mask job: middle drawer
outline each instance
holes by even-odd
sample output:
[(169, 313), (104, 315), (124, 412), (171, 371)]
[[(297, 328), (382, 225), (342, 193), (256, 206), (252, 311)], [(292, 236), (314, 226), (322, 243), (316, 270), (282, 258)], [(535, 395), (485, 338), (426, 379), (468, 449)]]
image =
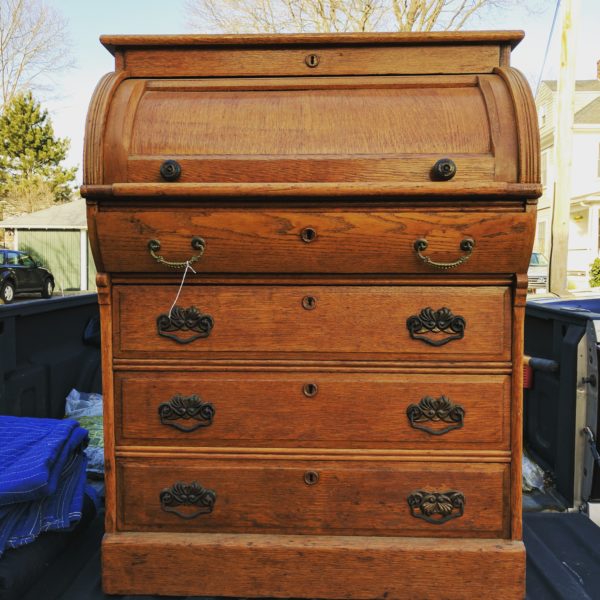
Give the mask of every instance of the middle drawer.
[(169, 371), (156, 373), (116, 372), (115, 379), (117, 445), (151, 445), (316, 448), (365, 448), (481, 450), (509, 450), (510, 380), (509, 375), (473, 375), (350, 373), (328, 373), (208, 372), (186, 373)]
[(510, 288), (498, 286), (449, 286), (271, 285), (204, 285), (186, 284), (181, 291), (176, 308), (170, 310), (178, 291), (178, 285), (123, 285), (114, 287), (114, 353), (116, 358), (173, 359), (305, 359), (454, 361), (509, 361), (511, 353)]

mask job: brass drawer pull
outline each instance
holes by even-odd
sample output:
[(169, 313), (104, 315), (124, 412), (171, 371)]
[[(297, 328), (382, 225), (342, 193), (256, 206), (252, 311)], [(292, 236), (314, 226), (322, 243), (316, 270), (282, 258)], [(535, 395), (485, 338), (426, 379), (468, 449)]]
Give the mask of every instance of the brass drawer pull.
[[(196, 482), (188, 484), (177, 482), (169, 488), (166, 488), (161, 491), (159, 497), (162, 510), (175, 514), (181, 518), (188, 520), (196, 517), (202, 514), (207, 514), (212, 512), (216, 501), (216, 492), (210, 489), (204, 488)], [(197, 507), (195, 510), (183, 512), (178, 508), (183, 506), (193, 506)]]
[[(157, 317), (157, 329), (160, 336), (166, 337), (182, 344), (186, 344), (200, 338), (205, 338), (209, 336), (214, 324), (213, 318), (209, 315), (202, 314), (197, 308), (193, 306), (187, 309), (182, 308), (178, 306), (174, 306), (171, 312), (162, 314)], [(177, 336), (174, 332), (179, 331), (189, 331), (194, 332), (194, 335), (185, 338)]]
[(155, 239), (149, 240), (147, 246), (151, 255), (159, 264), (163, 264), (170, 268), (178, 269), (190, 266), (201, 258), (205, 251), (206, 243), (204, 239), (198, 236), (194, 236), (191, 241), (191, 247), (198, 252), (186, 261), (180, 262), (167, 260), (161, 255), (155, 254), (160, 250), (161, 246), (160, 241)]
[[(185, 396), (178, 394), (171, 398), (168, 402), (161, 403), (158, 408), (158, 413), (162, 424), (173, 427), (178, 430), (187, 433), (192, 432), (198, 429), (210, 426), (213, 422), (214, 416), (216, 411), (214, 407), (211, 403), (203, 402), (197, 395)], [(197, 421), (189, 427), (185, 427), (181, 424), (177, 422), (179, 420), (193, 420)]]
[(407, 498), (407, 500), (412, 516), (424, 520), (429, 523), (439, 525), (456, 518), (462, 517), (464, 513), (464, 508), (466, 501), (463, 493), (457, 491), (439, 492), (431, 492), (419, 490), (410, 494)]
[(467, 253), (456, 260), (456, 261), (447, 263), (435, 261), (421, 253), (428, 248), (428, 243), (426, 239), (420, 238), (414, 242), (413, 247), (419, 258), (426, 264), (438, 269), (444, 270), (448, 270), (459, 266), (466, 262), (470, 257), (476, 242), (471, 238), (464, 238), (460, 243), (460, 250)]
[[(412, 339), (420, 340), (428, 344), (435, 346), (441, 346), (453, 340), (464, 338), (464, 331), (466, 327), (466, 320), (461, 316), (457, 315), (455, 316), (449, 308), (443, 307), (436, 311), (430, 307), (421, 310), (418, 315), (413, 315), (408, 318), (406, 324), (407, 328)], [(429, 334), (436, 335), (440, 333), (445, 333), (450, 334), (447, 338), (436, 339)]]
[[(418, 404), (410, 404), (406, 411), (411, 427), (438, 436), (463, 427), (464, 425), (465, 410), (462, 406), (455, 404), (447, 397), (443, 395), (436, 399), (430, 396), (423, 397)], [(437, 422), (448, 423), (449, 425), (441, 429), (435, 429), (422, 424), (425, 422)]]

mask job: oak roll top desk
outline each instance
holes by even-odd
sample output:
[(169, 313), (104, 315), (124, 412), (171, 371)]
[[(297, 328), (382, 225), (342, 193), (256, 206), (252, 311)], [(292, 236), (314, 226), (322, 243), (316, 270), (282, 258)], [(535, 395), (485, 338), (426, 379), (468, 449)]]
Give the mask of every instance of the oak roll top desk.
[(263, 597), (357, 598), (523, 598), (526, 557), (521, 539), (521, 363), (526, 274), (534, 236), (536, 198), (540, 196), (538, 131), (534, 104), (526, 81), (508, 62), (522, 32), (249, 36), (104, 36), (101, 41), (115, 57), (115, 70), (100, 81), (90, 104), (85, 140), (84, 187), (101, 310), (106, 462), (106, 532), (103, 544), (103, 586), (107, 593)]

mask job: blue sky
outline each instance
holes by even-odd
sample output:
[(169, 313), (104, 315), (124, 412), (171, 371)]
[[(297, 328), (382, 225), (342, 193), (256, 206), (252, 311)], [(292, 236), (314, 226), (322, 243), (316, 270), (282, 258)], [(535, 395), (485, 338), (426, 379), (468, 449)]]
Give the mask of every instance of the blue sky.
[[(113, 70), (113, 58), (98, 41), (100, 34), (139, 33), (157, 34), (178, 33), (191, 33), (185, 19), (184, 0), (45, 0), (60, 11), (69, 20), (75, 67), (55, 78), (56, 88), (41, 98), (51, 114), (57, 135), (71, 138), (71, 150), (67, 159), (68, 164), (81, 166), (85, 117), (90, 97), (97, 82), (104, 73)], [(538, 77), (551, 24), (555, 4), (555, 0), (524, 0), (514, 8), (487, 14), (481, 18), (470, 22), (469, 29), (524, 29), (527, 37), (513, 53), (513, 65), (522, 70), (533, 84)], [(596, 63), (600, 58), (600, 0), (581, 0), (581, 10), (578, 28), (577, 78), (590, 79), (596, 77)], [(558, 35), (555, 34), (543, 78), (555, 78), (558, 61)]]

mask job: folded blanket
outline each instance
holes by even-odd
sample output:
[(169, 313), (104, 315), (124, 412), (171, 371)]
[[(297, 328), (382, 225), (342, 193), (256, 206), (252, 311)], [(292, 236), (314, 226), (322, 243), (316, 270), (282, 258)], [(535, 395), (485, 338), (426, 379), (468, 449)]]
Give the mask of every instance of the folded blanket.
[(87, 432), (74, 421), (0, 416), (0, 556), (6, 547), (14, 548), (34, 540), (42, 531), (56, 530), (69, 527), (80, 518), (84, 492), (86, 459), (83, 450), (87, 442)]

